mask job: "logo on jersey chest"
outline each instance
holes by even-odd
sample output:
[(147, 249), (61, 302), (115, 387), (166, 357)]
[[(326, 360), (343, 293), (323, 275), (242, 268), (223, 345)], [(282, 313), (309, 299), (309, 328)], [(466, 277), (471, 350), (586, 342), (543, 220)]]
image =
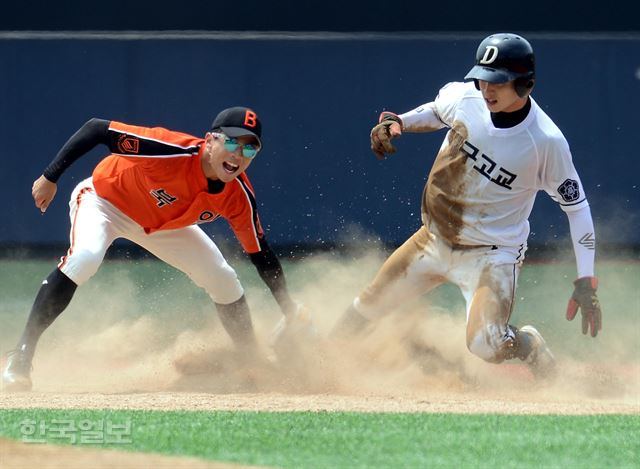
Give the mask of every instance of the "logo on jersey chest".
[(161, 189), (155, 189), (150, 191), (150, 193), (157, 201), (157, 207), (161, 207), (172, 204), (174, 202), (179, 199), (174, 196), (166, 192), (165, 189), (159, 188)]
[(492, 182), (500, 186), (509, 190), (512, 190), (511, 184), (515, 181), (517, 175), (500, 166), (493, 160), (482, 152), (476, 147), (465, 140), (461, 149), (467, 158), (467, 160), (473, 160), (473, 169)]

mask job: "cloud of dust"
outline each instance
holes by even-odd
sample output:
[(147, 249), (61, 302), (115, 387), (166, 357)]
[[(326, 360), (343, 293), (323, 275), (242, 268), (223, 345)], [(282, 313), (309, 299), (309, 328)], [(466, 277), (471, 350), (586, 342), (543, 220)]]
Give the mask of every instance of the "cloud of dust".
[[(35, 391), (119, 393), (150, 391), (203, 391), (215, 393), (250, 392), (315, 393), (340, 393), (358, 395), (400, 395), (470, 393), (493, 395), (526, 394), (531, 398), (545, 400), (580, 400), (585, 398), (638, 400), (640, 393), (640, 365), (638, 359), (618, 361), (620, 343), (610, 337), (599, 345), (606, 348), (604, 362), (584, 361), (579, 355), (558, 355), (560, 378), (552, 385), (540, 386), (535, 384), (528, 369), (519, 360), (501, 365), (488, 364), (471, 354), (465, 346), (465, 315), (463, 310), (449, 311), (431, 304), (428, 296), (410, 302), (366, 330), (360, 338), (344, 342), (326, 339), (330, 330), (357, 293), (371, 280), (387, 255), (380, 249), (359, 252), (349, 258), (328, 254), (317, 255), (285, 266), (293, 295), (310, 309), (317, 331), (317, 338), (294, 340), (288, 354), (277, 362), (248, 360), (236, 351), (218, 321), (212, 303), (204, 318), (201, 309), (188, 304), (171, 315), (138, 314), (129, 312), (139, 292), (133, 280), (124, 275), (115, 276), (103, 298), (93, 295), (90, 300), (91, 311), (75, 310), (68, 319), (52, 326), (50, 339), (43, 341), (36, 355), (33, 375)], [(281, 315), (273, 301), (264, 303), (264, 288), (249, 287), (246, 294), (254, 315), (254, 324), (265, 355), (269, 354), (268, 335)], [(578, 324), (571, 323), (577, 340), (580, 336)]]

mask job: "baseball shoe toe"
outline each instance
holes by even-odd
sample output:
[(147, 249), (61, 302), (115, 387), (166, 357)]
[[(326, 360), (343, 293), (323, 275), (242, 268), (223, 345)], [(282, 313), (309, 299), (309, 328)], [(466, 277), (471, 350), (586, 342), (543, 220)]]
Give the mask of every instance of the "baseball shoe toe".
[(352, 304), (346, 310), (333, 328), (329, 335), (330, 339), (335, 339), (347, 341), (362, 334), (366, 327), (370, 324), (370, 320), (361, 315)]
[(2, 370), (2, 390), (6, 392), (16, 392), (29, 391), (33, 388), (30, 376), (31, 368), (31, 363), (22, 351), (17, 350), (7, 352), (5, 365)]
[(556, 377), (556, 361), (554, 356), (540, 333), (533, 326), (527, 325), (519, 329), (519, 333), (527, 336), (531, 344), (531, 352), (523, 359), (534, 375), (536, 379), (550, 380)]

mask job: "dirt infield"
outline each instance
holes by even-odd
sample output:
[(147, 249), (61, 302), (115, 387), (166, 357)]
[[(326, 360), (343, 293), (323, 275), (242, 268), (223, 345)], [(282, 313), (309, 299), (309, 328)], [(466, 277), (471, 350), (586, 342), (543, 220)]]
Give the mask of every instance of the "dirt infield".
[[(289, 265), (297, 298), (309, 307), (318, 331), (318, 340), (301, 340), (279, 357), (279, 361), (248, 362), (235, 351), (211, 308), (210, 299), (196, 295), (202, 292), (185, 288), (145, 297), (127, 268), (114, 264), (112, 271), (80, 292), (69, 309), (44, 334), (33, 362), (34, 392), (27, 395), (0, 394), (0, 408), (20, 407), (178, 409), (316, 410), (545, 413), (637, 413), (640, 406), (640, 350), (637, 345), (638, 323), (634, 305), (639, 304), (631, 267), (617, 264), (607, 270), (608, 292), (621, 301), (611, 306), (603, 332), (595, 339), (580, 334), (578, 322), (569, 323), (561, 316), (568, 292), (554, 290), (555, 280), (547, 280), (548, 268), (532, 269), (532, 275), (522, 277), (520, 316), (513, 323), (541, 325), (559, 362), (558, 379), (552, 384), (535, 384), (529, 371), (517, 360), (506, 365), (491, 365), (472, 355), (466, 347), (464, 306), (453, 297), (439, 303), (437, 297), (416, 301), (390, 314), (355, 341), (344, 343), (328, 340), (329, 332), (356, 291), (369, 280), (385, 257), (375, 249), (349, 261), (322, 256)], [(263, 288), (252, 287), (248, 292), (264, 356), (269, 355), (268, 336), (282, 314)], [(24, 325), (22, 317), (0, 332), (0, 350), (9, 350)], [(162, 271), (158, 264), (144, 264), (151, 272), (173, 281), (175, 273)]]
[(444, 318), (438, 318), (440, 327), (455, 338), (426, 337), (426, 343), (416, 339), (416, 335), (424, 339), (426, 332), (410, 321), (400, 327), (391, 324), (350, 344), (321, 341), (312, 344), (291, 343), (286, 356), (276, 360), (251, 360), (229, 347), (208, 348), (191, 335), (185, 338), (188, 343), (197, 345), (185, 348), (178, 346), (164, 353), (152, 354), (136, 362), (92, 355), (91, 360), (70, 356), (64, 358), (65, 367), (56, 367), (43, 358), (42, 367), (33, 372), (34, 391), (26, 393), (0, 393), (0, 408), (114, 409), (167, 410), (421, 412), (532, 414), (640, 414), (640, 367), (634, 364), (584, 363), (565, 357), (560, 357), (557, 378), (549, 382), (536, 382), (528, 368), (522, 362), (494, 365), (483, 362), (466, 351), (451, 347), (461, 333), (455, 324), (446, 325)]
[(120, 323), (87, 340), (71, 344), (67, 338), (51, 355), (43, 351), (33, 366), (34, 391), (29, 393), (0, 394), (0, 408), (194, 410), (413, 412), (494, 413), (527, 414), (640, 414), (640, 366), (636, 363), (607, 362), (589, 363), (566, 356), (559, 356), (558, 376), (553, 382), (537, 383), (525, 365), (518, 361), (497, 365), (489, 364), (475, 357), (464, 348), (464, 327), (460, 319), (434, 313), (428, 318), (407, 314), (400, 323), (392, 318), (356, 341), (342, 343), (323, 339), (290, 343), (278, 360), (250, 360), (231, 347), (221, 327), (197, 331), (185, 331), (164, 348), (154, 345), (154, 334), (162, 326), (147, 317)]
[(470, 413), (586, 415), (601, 414), (640, 414), (640, 402), (636, 399), (573, 399), (554, 396), (547, 389), (547, 393), (504, 393), (489, 395), (480, 392), (454, 393), (434, 392), (411, 396), (375, 395), (354, 396), (330, 394), (295, 395), (275, 393), (217, 394), (173, 392), (126, 394), (68, 394), (46, 393), (12, 394), (2, 396), (1, 408), (105, 409), (154, 410), (160, 411), (175, 410), (208, 411), (214, 410), (231, 411), (334, 411), (377, 412)]

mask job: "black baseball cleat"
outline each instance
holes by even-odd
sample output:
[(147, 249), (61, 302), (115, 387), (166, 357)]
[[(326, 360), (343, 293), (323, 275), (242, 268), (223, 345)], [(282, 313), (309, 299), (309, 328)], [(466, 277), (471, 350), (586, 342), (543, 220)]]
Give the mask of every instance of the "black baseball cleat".
[(522, 360), (528, 365), (534, 376), (538, 380), (552, 380), (556, 377), (557, 371), (555, 358), (541, 334), (532, 326), (526, 325), (519, 329), (519, 334), (526, 335), (531, 346), (531, 350), (527, 356)]
[(28, 358), (25, 353), (19, 350), (14, 350), (7, 353), (5, 359), (5, 364), (2, 370), (2, 383), (1, 390), (5, 392), (17, 392), (30, 391), (32, 388), (32, 382), (30, 377), (31, 367), (31, 362)]

